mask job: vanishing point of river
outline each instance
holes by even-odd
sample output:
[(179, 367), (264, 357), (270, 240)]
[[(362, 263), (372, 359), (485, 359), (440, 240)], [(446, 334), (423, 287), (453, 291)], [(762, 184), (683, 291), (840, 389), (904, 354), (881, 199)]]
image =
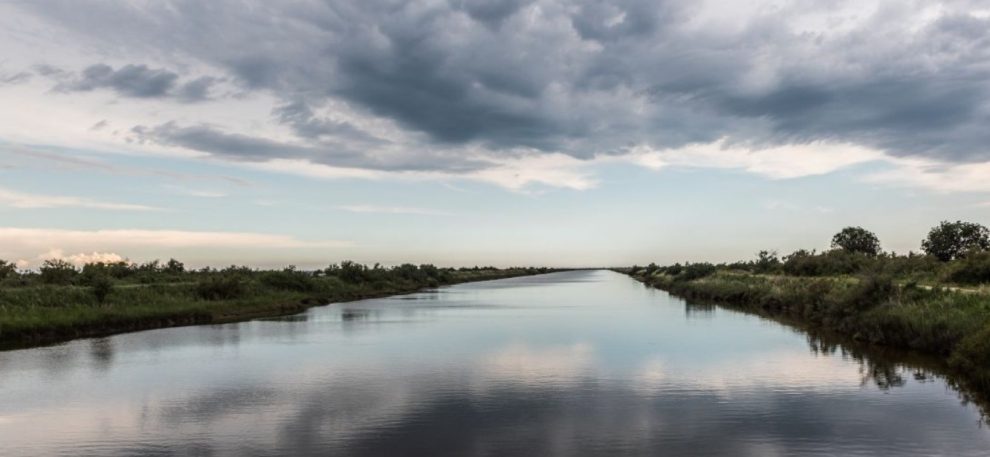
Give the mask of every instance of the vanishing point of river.
[(578, 271), (460, 285), (399, 297), (333, 304), (287, 318), (222, 325), (153, 330), (34, 349), (0, 352), (0, 456), (202, 455), (207, 456), (334, 455), (376, 456), (777, 455), (928, 455), (983, 456), (990, 454), (990, 434), (975, 406), (963, 404), (958, 393), (941, 380), (902, 366), (820, 350), (804, 334), (774, 322), (720, 308), (696, 307), (611, 271)]

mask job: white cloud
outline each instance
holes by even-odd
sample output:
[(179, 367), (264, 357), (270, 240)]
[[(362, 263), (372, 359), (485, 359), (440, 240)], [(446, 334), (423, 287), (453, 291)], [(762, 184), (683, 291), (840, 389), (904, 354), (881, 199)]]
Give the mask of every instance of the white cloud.
[(349, 212), (360, 213), (404, 214), (423, 215), (450, 215), (451, 213), (433, 209), (414, 207), (388, 206), (366, 205), (342, 205), (335, 208)]
[(920, 158), (889, 158), (888, 161), (893, 165), (891, 169), (871, 174), (865, 177), (868, 182), (917, 187), (939, 192), (990, 192), (990, 162), (955, 164)]
[[(88, 253), (84, 252), (69, 255), (65, 255), (63, 250), (59, 249), (53, 249), (43, 254), (37, 256), (37, 260), (42, 261), (52, 259), (59, 259), (67, 261), (75, 265), (80, 266), (92, 263), (114, 263), (128, 260), (126, 258), (118, 254), (110, 252), (92, 252)], [(25, 262), (25, 266), (30, 265), (30, 262)]]
[(16, 208), (32, 209), (41, 208), (63, 208), (68, 207), (109, 210), (132, 211), (150, 211), (160, 209), (144, 205), (108, 202), (79, 197), (31, 194), (14, 191), (0, 187), (0, 203)]
[[(71, 230), (61, 229), (0, 227), (0, 258), (48, 258), (52, 257), (83, 261), (87, 259), (110, 258), (117, 252), (127, 252), (133, 250), (196, 248), (207, 250), (228, 249), (251, 249), (330, 248), (351, 246), (351, 242), (339, 241), (306, 241), (283, 235), (245, 232), (220, 232), (198, 231), (129, 229), (105, 230)], [(65, 256), (63, 252), (76, 252), (81, 254)]]
[(479, 151), (471, 151), (479, 160), (491, 163), (490, 168), (463, 173), (432, 171), (388, 171), (328, 166), (299, 159), (279, 159), (256, 163), (242, 163), (245, 167), (272, 172), (284, 173), (323, 179), (358, 179), (381, 180), (387, 179), (409, 181), (478, 181), (496, 185), (510, 190), (522, 192), (535, 185), (578, 190), (586, 190), (596, 187), (598, 183), (590, 169), (598, 161), (578, 159), (562, 153), (546, 154), (521, 154), (507, 158), (480, 155)]
[(587, 168), (595, 162), (582, 160), (561, 153), (551, 154), (533, 154), (505, 160), (492, 161), (493, 167), (477, 171), (469, 174), (464, 177), (498, 185), (513, 190), (524, 190), (528, 186), (535, 184), (575, 190), (587, 190), (597, 186), (598, 182)]
[(763, 148), (752, 148), (728, 143), (725, 139), (709, 143), (697, 143), (678, 148), (656, 150), (646, 146), (638, 146), (631, 149), (629, 154), (624, 157), (630, 162), (653, 169), (661, 169), (667, 167), (737, 169), (773, 179), (785, 179), (826, 174), (854, 165), (888, 159), (882, 151), (854, 145), (842, 143), (814, 142), (805, 144), (778, 146)]

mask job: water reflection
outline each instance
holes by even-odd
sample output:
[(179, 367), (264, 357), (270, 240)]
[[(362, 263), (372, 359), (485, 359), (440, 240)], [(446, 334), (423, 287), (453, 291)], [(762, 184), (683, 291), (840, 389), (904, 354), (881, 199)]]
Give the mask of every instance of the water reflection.
[(98, 371), (105, 371), (109, 369), (112, 364), (114, 355), (113, 340), (110, 338), (95, 338), (90, 341), (90, 356), (93, 368)]
[(0, 353), (0, 438), (6, 455), (541, 455), (986, 455), (990, 434), (978, 426), (979, 410), (959, 403), (951, 384), (924, 363), (864, 351), (815, 334), (806, 334), (757, 317), (690, 305), (610, 272), (573, 272), (464, 285), (418, 295), (315, 307), (299, 317), (218, 326), (165, 329), (36, 349)]
[(689, 320), (694, 319), (714, 319), (717, 306), (712, 304), (701, 303), (688, 301), (684, 304), (685, 316)]

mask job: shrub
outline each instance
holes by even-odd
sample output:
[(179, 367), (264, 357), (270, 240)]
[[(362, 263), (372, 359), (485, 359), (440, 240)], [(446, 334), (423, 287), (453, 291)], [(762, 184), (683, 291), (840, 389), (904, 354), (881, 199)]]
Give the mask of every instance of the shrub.
[(897, 289), (891, 277), (884, 275), (869, 274), (861, 277), (859, 282), (853, 287), (849, 291), (848, 295), (844, 297), (847, 305), (851, 305), (859, 310), (863, 310), (888, 302), (891, 298)]
[(688, 281), (698, 279), (709, 276), (715, 273), (716, 267), (710, 263), (704, 262), (706, 263), (697, 263), (687, 264), (683, 269), (675, 278), (679, 280)]
[(331, 265), (323, 271), (329, 276), (332, 275), (337, 277), (346, 282), (353, 283), (359, 283), (371, 278), (368, 277), (368, 268), (364, 265), (351, 261), (342, 261), (339, 266), (337, 265)]
[(782, 269), (787, 274), (795, 276), (818, 276), (856, 274), (871, 269), (875, 266), (876, 260), (871, 256), (860, 253), (846, 251), (839, 249), (817, 254), (813, 251), (799, 250), (785, 257)]
[(197, 295), (202, 298), (208, 300), (224, 300), (237, 298), (243, 296), (246, 291), (245, 281), (238, 276), (233, 274), (220, 274), (211, 276), (201, 280), (197, 283), (196, 290)]
[(950, 359), (950, 363), (955, 367), (971, 374), (985, 388), (990, 388), (990, 323), (987, 323), (982, 329), (963, 338), (957, 346)]
[(938, 259), (932, 256), (910, 253), (905, 256), (898, 256), (894, 255), (882, 259), (883, 261), (882, 269), (884, 273), (897, 277), (914, 276), (924, 275), (933, 276), (939, 272), (943, 265)]
[(136, 270), (136, 266), (127, 261), (119, 261), (112, 263), (106, 264), (109, 275), (116, 279), (123, 279), (133, 275)]
[(312, 276), (308, 273), (295, 270), (295, 267), (291, 266), (281, 271), (273, 271), (263, 272), (260, 277), (261, 283), (274, 289), (307, 292), (316, 289), (316, 284)]
[(758, 258), (753, 264), (753, 272), (765, 274), (774, 272), (779, 270), (781, 263), (776, 251), (771, 251), (763, 250), (758, 253)]
[(971, 253), (990, 250), (990, 232), (985, 226), (975, 223), (959, 221), (954, 222), (942, 221), (939, 225), (931, 229), (927, 237), (922, 243), (922, 248), (927, 254), (932, 255), (943, 261), (947, 261), (964, 257)]
[(8, 277), (16, 274), (16, 264), (7, 261), (0, 260), (0, 280), (6, 279)]
[(963, 284), (977, 284), (990, 283), (990, 253), (985, 252), (969, 256), (961, 260), (956, 262), (951, 266), (947, 276), (950, 281)]
[(841, 249), (848, 252), (866, 254), (864, 255), (875, 256), (881, 252), (879, 238), (873, 233), (860, 227), (846, 227), (834, 236), (831, 243), (832, 249)]
[(91, 290), (97, 302), (103, 304), (113, 289), (113, 284), (110, 278), (106, 274), (92, 278), (90, 281)]
[(62, 259), (49, 259), (44, 262), (40, 269), (41, 280), (46, 283), (63, 285), (70, 284), (79, 273), (72, 264)]

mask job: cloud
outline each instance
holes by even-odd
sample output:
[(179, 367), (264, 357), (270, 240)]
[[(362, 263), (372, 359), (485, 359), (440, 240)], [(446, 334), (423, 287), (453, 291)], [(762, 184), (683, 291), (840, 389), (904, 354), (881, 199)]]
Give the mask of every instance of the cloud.
[(83, 70), (79, 79), (67, 84), (60, 84), (57, 89), (68, 91), (88, 91), (101, 88), (111, 89), (122, 95), (142, 98), (161, 97), (167, 94), (175, 85), (178, 78), (178, 74), (162, 69), (151, 69), (145, 65), (127, 65), (117, 70), (107, 64), (95, 64)]
[(574, 382), (583, 377), (591, 377), (595, 359), (594, 347), (584, 343), (577, 343), (572, 345), (535, 348), (522, 344), (513, 344), (501, 348), (481, 359), (479, 369), (484, 375), (479, 377), (486, 383), (491, 382), (540, 386), (552, 381), (555, 386), (563, 382)]
[(335, 208), (342, 210), (355, 213), (368, 213), (393, 214), (428, 215), (436, 216), (449, 215), (452, 213), (433, 209), (415, 207), (395, 206), (363, 205), (340, 205)]
[(143, 64), (129, 64), (116, 69), (106, 64), (89, 65), (76, 78), (70, 78), (63, 72), (54, 73), (46, 70), (40, 70), (39, 74), (52, 76), (61, 81), (54, 89), (66, 92), (84, 92), (99, 89), (109, 89), (124, 97), (143, 98), (157, 98), (174, 97), (185, 102), (198, 102), (210, 99), (210, 91), (221, 79), (209, 76), (205, 76), (180, 84), (178, 82), (180, 78), (177, 73), (161, 68), (155, 69)]
[(28, 209), (49, 208), (80, 208), (125, 211), (150, 211), (159, 210), (159, 208), (143, 205), (100, 201), (81, 197), (44, 195), (33, 194), (18, 192), (0, 187), (0, 203), (16, 208)]
[(67, 261), (77, 266), (81, 266), (92, 263), (115, 263), (128, 260), (119, 254), (108, 252), (92, 252), (88, 253), (84, 252), (70, 255), (65, 255), (63, 250), (59, 249), (53, 249), (36, 257), (38, 261), (42, 261), (52, 259), (59, 259)]
[[(951, 164), (990, 163), (990, 66), (990, 17), (979, 12), (979, 2), (958, 0), (927, 9), (928, 2), (891, 0), (781, 3), (757, 0), (742, 6), (715, 2), (624, 0), (603, 4), (595, 1), (525, 0), (434, 2), (338, 1), (255, 4), (248, 8), (239, 0), (152, 2), (109, 1), (86, 6), (87, 14), (78, 14), (79, 3), (65, 0), (40, 0), (12, 5), (9, 22), (21, 15), (40, 22), (85, 49), (111, 50), (134, 63), (117, 68), (94, 62), (66, 86), (74, 90), (109, 89), (128, 97), (177, 97), (184, 100), (206, 100), (219, 79), (238, 85), (244, 96), (274, 100), (263, 118), (241, 119), (192, 113), (139, 124), (136, 133), (145, 144), (187, 149), (230, 160), (264, 163), (285, 160), (344, 168), (462, 175), (518, 187), (520, 181), (565, 183), (566, 188), (588, 188), (594, 180), (579, 173), (545, 178), (513, 168), (534, 154), (587, 161), (603, 156), (623, 156), (639, 150), (667, 151), (650, 159), (666, 165), (739, 169), (776, 179), (825, 173), (885, 156)], [(181, 82), (177, 72), (150, 63), (150, 56), (176, 61), (167, 68), (204, 68), (222, 75)], [(527, 181), (511, 179), (515, 174), (533, 177)]]
[[(186, 172), (178, 172), (162, 168), (140, 167), (116, 164), (91, 156), (78, 153), (72, 154), (55, 152), (34, 147), (28, 147), (13, 145), (0, 145), (0, 153), (10, 155), (18, 159), (18, 166), (22, 168), (38, 168), (46, 170), (56, 169), (97, 171), (110, 174), (134, 176), (156, 176), (181, 181), (208, 181), (243, 187), (250, 187), (254, 183), (239, 177)], [(104, 120), (97, 123), (93, 127), (108, 123)]]
[(889, 169), (869, 174), (864, 178), (868, 182), (897, 185), (923, 188), (938, 192), (977, 192), (986, 193), (990, 191), (990, 162), (960, 164), (921, 158), (899, 158), (890, 161), (893, 166)]
[(197, 102), (209, 99), (211, 90), (220, 80), (217, 78), (209, 76), (204, 76), (194, 80), (186, 82), (179, 87), (177, 91), (177, 95), (180, 100), (187, 102)]
[(132, 229), (78, 230), (43, 228), (28, 228), (0, 227), (0, 258), (16, 258), (25, 259), (51, 256), (73, 259), (97, 258), (92, 254), (79, 254), (65, 257), (63, 252), (94, 253), (108, 253), (162, 249), (172, 252), (176, 249), (192, 248), (201, 249), (256, 249), (260, 247), (268, 249), (314, 248), (337, 248), (350, 246), (351, 242), (326, 240), (312, 241), (301, 240), (285, 235), (245, 232)]
[(758, 148), (729, 144), (725, 138), (711, 143), (690, 144), (680, 148), (655, 151), (645, 147), (633, 148), (627, 158), (633, 162), (651, 168), (658, 169), (669, 166), (738, 169), (776, 179), (783, 179), (826, 174), (854, 165), (885, 160), (887, 156), (879, 151), (850, 144), (819, 142), (764, 148)]
[(33, 75), (31, 73), (24, 71), (15, 73), (12, 74), (0, 73), (0, 86), (9, 85), (15, 85), (25, 83), (31, 80)]

